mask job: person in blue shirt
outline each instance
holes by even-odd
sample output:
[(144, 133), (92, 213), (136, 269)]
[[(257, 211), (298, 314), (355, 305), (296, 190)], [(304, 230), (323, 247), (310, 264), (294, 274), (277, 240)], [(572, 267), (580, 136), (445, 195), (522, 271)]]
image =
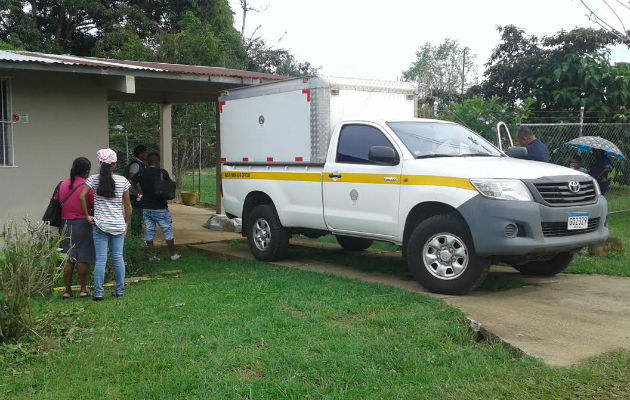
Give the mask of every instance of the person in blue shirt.
[(594, 163), (591, 167), (589, 171), (589, 175), (596, 179), (599, 185), (602, 196), (608, 191), (610, 187), (610, 183), (608, 179), (608, 173), (612, 170), (612, 166), (608, 158), (603, 150), (599, 149), (594, 149), (593, 152), (594, 159)]
[(526, 159), (535, 161), (546, 162), (550, 162), (550, 154), (548, 149), (544, 143), (543, 143), (535, 137), (530, 128), (526, 127), (520, 127), (517, 132), (517, 140), (520, 146), (527, 148), (528, 155), (524, 158)]

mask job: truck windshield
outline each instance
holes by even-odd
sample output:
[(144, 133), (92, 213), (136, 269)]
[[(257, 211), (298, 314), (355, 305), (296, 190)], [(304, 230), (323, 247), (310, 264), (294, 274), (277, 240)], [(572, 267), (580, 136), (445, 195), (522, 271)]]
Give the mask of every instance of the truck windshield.
[(457, 124), (430, 122), (387, 122), (388, 125), (416, 158), (449, 157), (483, 156), (492, 157), (499, 157), (503, 155), (487, 141), (471, 131)]

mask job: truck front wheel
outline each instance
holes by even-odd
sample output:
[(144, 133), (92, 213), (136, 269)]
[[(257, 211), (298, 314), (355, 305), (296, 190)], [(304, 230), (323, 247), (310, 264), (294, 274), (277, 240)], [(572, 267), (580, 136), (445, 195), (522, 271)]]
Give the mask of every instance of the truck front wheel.
[(353, 237), (350, 236), (336, 235), (336, 239), (339, 244), (344, 250), (356, 252), (365, 250), (371, 246), (374, 240), (369, 239)]
[(255, 206), (248, 217), (247, 238), (250, 250), (256, 259), (263, 261), (274, 261), (280, 259), (285, 255), (288, 248), (290, 236), (290, 232), (282, 226), (274, 206), (270, 204)]
[(552, 276), (561, 272), (567, 268), (573, 260), (574, 254), (569, 252), (564, 252), (558, 254), (549, 260), (543, 261), (532, 262), (520, 265), (514, 265), (514, 268), (518, 270), (521, 273), (526, 275), (543, 276)]
[(465, 223), (457, 214), (442, 214), (428, 218), (416, 226), (408, 240), (406, 256), (410, 271), (414, 277), (418, 281), (428, 290), (436, 293), (456, 295), (464, 294), (478, 287), (486, 278), (490, 263), (488, 258), (478, 256), (475, 252), (471, 236)]

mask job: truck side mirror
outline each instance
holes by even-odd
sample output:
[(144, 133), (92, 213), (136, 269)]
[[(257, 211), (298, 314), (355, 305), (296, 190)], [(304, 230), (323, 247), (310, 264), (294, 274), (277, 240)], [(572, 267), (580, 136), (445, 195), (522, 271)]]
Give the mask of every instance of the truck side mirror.
[(506, 152), (506, 153), (509, 157), (522, 159), (526, 159), (528, 155), (528, 150), (524, 147), (515, 146), (513, 147), (509, 147)]
[(369, 160), (377, 164), (386, 165), (394, 165), (398, 164), (399, 160), (397, 155), (395, 151), (391, 147), (383, 146), (371, 146), (369, 152), (368, 156)]

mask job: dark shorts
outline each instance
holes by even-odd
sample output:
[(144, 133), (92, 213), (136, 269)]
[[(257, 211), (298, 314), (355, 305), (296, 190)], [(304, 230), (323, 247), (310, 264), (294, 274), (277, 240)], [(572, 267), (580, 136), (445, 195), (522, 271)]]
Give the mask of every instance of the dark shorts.
[(66, 227), (64, 233), (65, 238), (62, 244), (63, 251), (68, 254), (71, 262), (86, 263), (93, 263), (95, 260), (95, 252), (93, 242), (92, 226), (84, 219), (75, 219), (71, 220), (64, 220), (62, 227)]

